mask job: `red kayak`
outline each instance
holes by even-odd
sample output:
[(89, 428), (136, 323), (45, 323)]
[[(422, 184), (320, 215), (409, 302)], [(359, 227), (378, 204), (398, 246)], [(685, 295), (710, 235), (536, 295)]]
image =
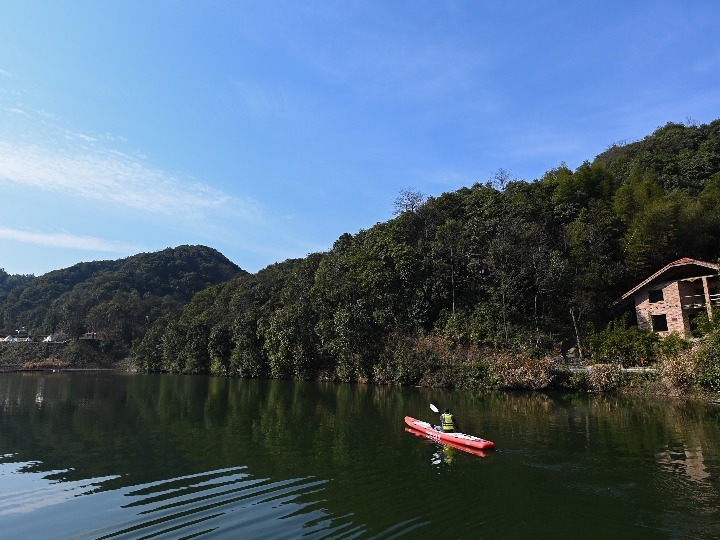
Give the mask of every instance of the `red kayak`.
[(429, 423), (407, 416), (405, 416), (405, 423), (415, 431), (419, 432), (426, 437), (435, 441), (459, 447), (466, 447), (481, 450), (486, 450), (495, 449), (495, 443), (485, 439), (471, 435), (455, 432), (447, 433), (437, 430)]
[[(468, 453), (481, 457), (487, 457), (487, 450), (481, 450), (471, 447), (464, 445), (459, 444), (452, 442), (443, 441), (438, 444), (443, 444), (443, 446), (449, 447)], [(425, 433), (416, 429), (405, 426), (405, 431), (419, 437), (427, 438)]]

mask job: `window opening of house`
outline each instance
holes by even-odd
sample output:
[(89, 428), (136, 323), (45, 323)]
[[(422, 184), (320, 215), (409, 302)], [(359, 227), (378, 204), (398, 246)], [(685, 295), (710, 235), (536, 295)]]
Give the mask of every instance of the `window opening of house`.
[(700, 311), (688, 313), (688, 320), (689, 322), (691, 335), (694, 337), (702, 337), (703, 333), (702, 331), (703, 327), (707, 328), (707, 324), (708, 320), (707, 312), (703, 310), (704, 311)]
[(651, 290), (648, 292), (649, 298), (649, 302), (652, 303), (662, 302), (664, 299), (663, 292), (662, 288), (658, 290)]
[(666, 314), (660, 315), (652, 315), (652, 325), (653, 331), (657, 332), (666, 331), (668, 330), (667, 319)]

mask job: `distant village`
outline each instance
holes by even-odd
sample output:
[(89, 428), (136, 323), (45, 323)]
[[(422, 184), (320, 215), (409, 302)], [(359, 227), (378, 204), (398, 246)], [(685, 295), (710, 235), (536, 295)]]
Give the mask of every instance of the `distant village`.
[[(55, 334), (31, 334), (25, 327), (11, 331), (5, 330), (0, 332), (0, 336), (6, 336), (0, 340), (0, 344), (25, 343), (65, 343), (70, 341), (67, 336), (61, 333)], [(99, 335), (93, 332), (89, 332), (80, 337), (81, 340), (92, 341), (100, 339)]]

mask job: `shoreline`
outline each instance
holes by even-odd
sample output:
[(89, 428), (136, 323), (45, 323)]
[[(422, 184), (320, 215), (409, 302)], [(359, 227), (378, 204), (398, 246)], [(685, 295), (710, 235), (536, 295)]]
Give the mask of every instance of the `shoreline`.
[[(541, 393), (563, 392), (577, 394), (616, 394), (629, 396), (668, 397), (675, 399), (689, 401), (700, 401), (720, 405), (720, 392), (711, 392), (697, 388), (691, 388), (684, 392), (671, 392), (657, 379), (641, 381), (637, 384), (620, 385), (614, 388), (600, 391), (583, 389), (562, 388), (484, 388), (476, 391), (524, 392)], [(111, 372), (122, 374), (141, 374), (133, 365), (108, 367), (21, 367), (0, 367), (0, 375), (13, 373), (36, 374)], [(650, 374), (657, 375), (661, 369), (654, 367), (631, 367), (620, 369), (622, 373), (631, 374)], [(590, 372), (592, 366), (565, 366), (568, 373)], [(460, 391), (473, 391), (466, 388), (424, 385), (410, 385), (417, 388), (423, 388), (450, 389)], [(364, 381), (354, 381), (349, 384), (362, 384), (377, 386), (389, 386), (383, 383)], [(243, 377), (222, 376), (205, 373), (201, 375), (210, 377), (239, 378)], [(339, 380), (329, 382), (348, 384)], [(403, 387), (403, 385), (390, 385), (392, 386)], [(192, 375), (181, 373), (177, 375)], [(270, 377), (266, 380), (275, 380)]]

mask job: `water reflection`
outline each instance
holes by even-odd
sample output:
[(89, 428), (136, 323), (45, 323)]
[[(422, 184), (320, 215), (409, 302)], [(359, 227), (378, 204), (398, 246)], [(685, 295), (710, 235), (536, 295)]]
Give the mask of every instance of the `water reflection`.
[(484, 458), (494, 453), (494, 450), (486, 451), (446, 441), (441, 442), (434, 439), (430, 439), (424, 432), (407, 427), (405, 427), (405, 432), (409, 433), (426, 440), (428, 443), (438, 447), (438, 451), (433, 454), (432, 464), (436, 465), (440, 463), (444, 463), (451, 464), (454, 459), (457, 452)]
[[(496, 393), (476, 395), (440, 390), (282, 381), (247, 381), (202, 377), (83, 374), (24, 375), (7, 374), (0, 377), (0, 529), (6, 537), (187, 537), (206, 534), (216, 537), (379, 537), (436, 538), (583, 536), (591, 519), (597, 536), (619, 538), (720, 537), (720, 409), (715, 405), (652, 399), (564, 394)], [(499, 449), (485, 458), (407, 434), (403, 420), (407, 414), (431, 421), (428, 403), (450, 403), (467, 432), (481, 434), (496, 442)]]
[(692, 450), (686, 447), (678, 450), (672, 450), (668, 449), (656, 454), (656, 459), (659, 464), (667, 467), (674, 475), (681, 474), (686, 475), (691, 481), (702, 483), (711, 476), (705, 464), (702, 448), (698, 446)]
[(431, 461), (433, 465), (437, 466), (443, 464), (448, 465), (452, 465), (455, 458), (455, 453), (458, 451), (449, 446), (444, 446), (439, 450), (434, 453)]

